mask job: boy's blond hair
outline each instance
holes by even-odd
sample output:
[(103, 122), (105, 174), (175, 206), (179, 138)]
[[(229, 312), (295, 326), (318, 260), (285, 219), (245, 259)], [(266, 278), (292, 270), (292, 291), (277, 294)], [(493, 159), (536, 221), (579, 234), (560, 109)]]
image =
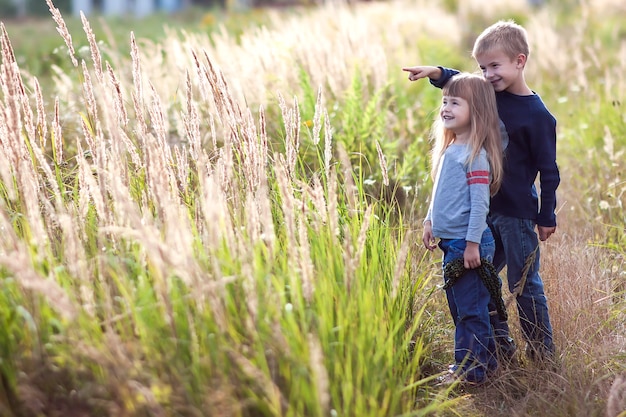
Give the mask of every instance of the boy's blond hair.
[(527, 32), (523, 27), (511, 20), (501, 20), (485, 29), (476, 39), (472, 53), (472, 57), (475, 58), (487, 52), (495, 50), (502, 50), (510, 59), (514, 59), (520, 54), (524, 54), (527, 58), (530, 52), (527, 37)]

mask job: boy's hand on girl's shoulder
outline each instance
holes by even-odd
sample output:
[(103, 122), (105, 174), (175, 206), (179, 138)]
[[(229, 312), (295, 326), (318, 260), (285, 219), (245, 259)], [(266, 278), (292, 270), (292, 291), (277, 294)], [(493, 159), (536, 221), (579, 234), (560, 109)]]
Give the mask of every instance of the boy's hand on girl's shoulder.
[(552, 227), (538, 226), (537, 227), (538, 234), (540, 241), (546, 241), (551, 235), (555, 233), (556, 229), (556, 226)]
[(440, 68), (433, 66), (413, 66), (411, 67), (403, 67), (402, 70), (410, 73), (408, 79), (411, 81), (415, 81), (424, 78), (429, 78), (434, 81), (438, 80), (442, 76)]

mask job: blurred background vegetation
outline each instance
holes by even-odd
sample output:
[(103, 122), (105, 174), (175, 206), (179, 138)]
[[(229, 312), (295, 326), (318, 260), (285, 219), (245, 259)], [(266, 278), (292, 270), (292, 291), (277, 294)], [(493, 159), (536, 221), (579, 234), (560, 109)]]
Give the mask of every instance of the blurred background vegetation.
[[(253, 7), (249, 9), (193, 6), (178, 13), (152, 15), (145, 18), (89, 16), (88, 24), (66, 13), (68, 4), (59, 2), (71, 39), (72, 52), (51, 17), (12, 18), (0, 11), (20, 75), (2, 78), (2, 126), (0, 277), (0, 414), (22, 416), (418, 416), (422, 415), (587, 417), (624, 415), (619, 376), (626, 371), (625, 289), (626, 183), (623, 177), (626, 145), (626, 10), (622, 0), (528, 2), (512, 0), (489, 4), (477, 0), (403, 1)], [(558, 149), (562, 180), (559, 190), (559, 232), (542, 247), (542, 264), (560, 359), (558, 370), (537, 369), (530, 364), (503, 373), (485, 392), (461, 393), (433, 386), (431, 380), (450, 362), (453, 328), (440, 290), (439, 254), (428, 254), (420, 245), (421, 224), (431, 187), (428, 172), (429, 132), (441, 95), (427, 83), (409, 83), (401, 66), (436, 63), (475, 72), (469, 52), (475, 38), (489, 23), (511, 17), (528, 28), (532, 50), (525, 76), (558, 119)], [(12, 58), (5, 41), (2, 70), (10, 74)]]

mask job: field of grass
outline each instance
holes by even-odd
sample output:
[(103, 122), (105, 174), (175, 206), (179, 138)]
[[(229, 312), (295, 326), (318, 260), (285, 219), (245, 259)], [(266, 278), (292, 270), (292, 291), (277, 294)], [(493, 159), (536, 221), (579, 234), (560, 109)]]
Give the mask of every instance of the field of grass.
[[(626, 142), (626, 10), (622, 0), (552, 1), (537, 9), (522, 1), (506, 0), (488, 6), (477, 0), (400, 0), (383, 3), (331, 4), (304, 10), (260, 10), (238, 15), (199, 11), (167, 21), (67, 19), (56, 12), (45, 22), (2, 22), (0, 73), (0, 416), (346, 416), (542, 416), (551, 417), (626, 416), (626, 182), (624, 178)], [(557, 345), (557, 366), (545, 370), (523, 361), (519, 368), (501, 371), (486, 387), (468, 393), (436, 386), (432, 381), (452, 361), (453, 327), (440, 288), (439, 256), (421, 248), (421, 225), (432, 184), (428, 176), (428, 134), (441, 94), (427, 83), (410, 83), (400, 68), (417, 64), (438, 64), (475, 71), (468, 51), (481, 29), (501, 18), (513, 18), (528, 28), (532, 50), (526, 72), (527, 83), (541, 96), (558, 120), (558, 160), (561, 171), (557, 233), (541, 246), (542, 268)], [(510, 320), (518, 345), (522, 343), (513, 307)]]

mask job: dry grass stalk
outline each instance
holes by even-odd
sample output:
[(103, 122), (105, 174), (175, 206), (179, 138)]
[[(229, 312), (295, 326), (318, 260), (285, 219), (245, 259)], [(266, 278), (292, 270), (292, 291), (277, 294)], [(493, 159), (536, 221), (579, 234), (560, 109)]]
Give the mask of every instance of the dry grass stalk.
[(198, 160), (203, 151), (201, 147), (202, 143), (200, 129), (200, 117), (196, 106), (193, 101), (193, 88), (189, 72), (186, 72), (185, 81), (186, 103), (186, 114), (183, 115), (183, 123), (186, 137), (189, 143), (189, 151), (193, 160)]
[[(35, 141), (31, 141), (30, 145), (39, 169), (43, 170), (45, 177), (45, 182), (52, 192), (52, 196), (49, 196), (42, 192), (40, 200), (42, 205), (45, 207), (49, 205), (51, 199), (55, 202), (57, 209), (62, 210), (63, 204), (63, 198), (56, 178), (43, 152), (44, 152)], [(54, 210), (49, 210), (48, 213), (50, 217), (50, 220), (53, 220), (55, 215)]]
[(102, 61), (100, 51), (96, 40), (95, 35), (92, 30), (89, 22), (82, 11), (80, 13), (80, 17), (83, 24), (83, 28), (90, 46), (91, 55), (97, 80), (101, 83), (104, 83), (104, 79), (102, 67)]
[(363, 215), (361, 226), (359, 233), (357, 237), (356, 246), (355, 261), (360, 262), (365, 250), (366, 246), (367, 236), (367, 232), (369, 231), (370, 225), (374, 216), (373, 211), (374, 205), (368, 205)]
[(228, 140), (217, 150), (217, 157), (212, 165), (215, 172), (219, 179), (220, 186), (224, 191), (224, 193), (230, 196), (236, 197), (236, 195), (233, 191), (238, 189), (235, 176), (235, 162), (232, 141)]
[[(556, 332), (561, 335), (561, 343), (568, 345), (572, 344), (589, 345), (586, 349), (595, 352), (593, 356), (598, 358), (606, 355), (607, 348), (609, 352), (615, 341), (606, 325), (610, 319), (611, 311), (610, 299), (606, 299), (605, 295), (611, 293), (611, 282), (601, 261), (602, 256), (599, 248), (590, 245), (585, 241), (568, 235), (566, 229), (554, 236), (542, 250), (542, 272), (550, 304), (551, 318)], [(568, 220), (562, 219), (562, 223), (566, 224)], [(572, 353), (577, 349), (571, 349)]]
[(209, 57), (208, 53), (204, 50), (204, 55), (207, 66), (202, 66), (202, 74), (211, 87), (212, 96), (215, 105), (221, 118), (221, 123), (226, 126), (230, 127), (231, 131), (236, 131), (236, 123), (234, 123), (237, 119), (236, 114), (238, 107), (234, 105), (234, 103), (224, 76)]
[(282, 94), (278, 93), (278, 98), (279, 106), (281, 110), (286, 133), (285, 142), (285, 152), (287, 169), (290, 179), (294, 178), (297, 161), (297, 156), (299, 151), (300, 141), (300, 115), (297, 97), (294, 97), (294, 103), (293, 108), (289, 108), (286, 104)]
[[(0, 27), (2, 31), (0, 38), (2, 57), (0, 69), (0, 82), (4, 99), (4, 103), (2, 106), (2, 124), (4, 127), (4, 133), (0, 139), (1, 146), (10, 159), (12, 167), (17, 167), (21, 160), (28, 159), (28, 151), (21, 136), (21, 116), (20, 107), (21, 99), (24, 95), (23, 91), (24, 89), (18, 67), (8, 35), (3, 24), (0, 23)], [(19, 176), (19, 171), (15, 173)]]
[(45, 0), (48, 6), (54, 20), (57, 24), (57, 30), (58, 32), (64, 40), (68, 49), (70, 58), (74, 67), (78, 67), (78, 62), (75, 56), (75, 51), (73, 46), (72, 39), (71, 35), (59, 10), (53, 4), (51, 0)]
[(247, 209), (245, 210), (246, 220), (245, 227), (253, 246), (260, 244), (265, 245), (272, 253), (276, 239), (273, 221), (267, 220), (272, 218), (272, 202), (270, 198), (266, 175), (259, 177), (259, 184), (253, 187), (248, 186), (246, 204)]
[(168, 413), (165, 408), (162, 407), (157, 400), (151, 388), (147, 387), (136, 380), (132, 380), (127, 381), (127, 385), (131, 390), (136, 398), (143, 398), (143, 400), (137, 400), (140, 404), (143, 403), (146, 405), (147, 412), (152, 416), (159, 417), (166, 417)]
[(350, 229), (349, 231), (346, 225), (344, 228), (344, 236), (342, 244), (343, 250), (342, 254), (344, 265), (344, 284), (347, 294), (351, 294), (353, 284), (355, 280), (358, 263), (355, 254), (355, 248)]
[[(41, 88), (38, 79), (34, 78), (33, 80), (34, 86), (34, 90), (36, 102), (37, 114), (37, 130), (40, 140), (39, 142), (42, 147), (45, 148), (47, 140), (47, 132), (46, 111), (44, 105), (44, 100)], [(61, 162), (62, 158), (57, 161)]]
[(283, 395), (279, 387), (262, 371), (256, 367), (253, 363), (240, 353), (232, 349), (225, 351), (232, 363), (238, 367), (240, 371), (244, 373), (248, 377), (256, 391), (264, 396), (267, 401), (265, 403), (270, 408), (273, 415), (283, 415), (287, 409), (289, 404), (287, 400)]
[(269, 188), (266, 177), (263, 177), (261, 182), (255, 194), (256, 198), (257, 206), (259, 209), (259, 218), (266, 220), (261, 222), (262, 229), (262, 233), (260, 237), (262, 239), (269, 251), (270, 256), (274, 256), (275, 247), (277, 243), (277, 239), (273, 221), (268, 220), (273, 218), (271, 198), (269, 194)]
[(250, 190), (254, 190), (258, 188), (262, 176), (265, 175), (267, 156), (267, 143), (260, 142), (250, 109), (245, 109), (241, 119), (238, 123), (240, 127), (239, 132), (236, 136), (237, 138), (238, 150), (241, 161), (244, 185)]
[(250, 261), (250, 258), (242, 261), (240, 276), (241, 275), (240, 279), (245, 294), (244, 299), (248, 311), (248, 315), (244, 319), (244, 323), (250, 335), (253, 335), (257, 333), (255, 326), (255, 324), (259, 318), (258, 314), (259, 306), (257, 287), (257, 277)]
[(324, 121), (325, 131), (324, 154), (324, 168), (326, 175), (326, 180), (329, 181), (330, 179), (330, 174), (332, 155), (332, 128), (330, 123), (329, 116), (326, 109), (324, 109)]
[(320, 134), (322, 126), (321, 123), (322, 112), (324, 108), (322, 104), (322, 88), (323, 87), (319, 86), (317, 96), (313, 120), (313, 132), (312, 139), (314, 145), (318, 145), (320, 140)]
[[(91, 177), (90, 171), (87, 167), (87, 163), (84, 159), (84, 157), (80, 143), (77, 146), (77, 155), (76, 159), (78, 167), (78, 174), (77, 176), (79, 185), (78, 194), (78, 198), (74, 201), (76, 213), (81, 224), (84, 224), (90, 207), (90, 194), (89, 188), (84, 185), (91, 185), (87, 177)], [(94, 181), (92, 177), (90, 181)], [(81, 169), (81, 162), (83, 168)]]
[[(162, 152), (166, 152), (169, 148), (168, 141), (169, 124), (164, 110), (164, 106), (152, 82), (149, 82), (149, 87), (151, 95), (151, 105), (148, 109), (152, 129), (156, 133), (158, 149)], [(151, 144), (146, 144), (149, 149)]]
[(527, 277), (531, 267), (535, 264), (536, 256), (539, 250), (539, 245), (529, 255), (525, 260), (521, 273), (522, 275), (518, 282), (516, 283), (512, 293), (509, 295), (505, 301), (505, 306), (508, 307), (522, 292), (526, 283)]
[(63, 237), (63, 251), (62, 255), (68, 271), (72, 278), (76, 281), (79, 288), (78, 294), (81, 308), (89, 314), (95, 317), (96, 309), (96, 303), (94, 295), (93, 272), (87, 261), (88, 257), (79, 234), (81, 227), (76, 222), (75, 218), (69, 214), (59, 214), (58, 221)]
[[(78, 151), (76, 157), (79, 175), (78, 176), (81, 193), (80, 206), (84, 217), (85, 215), (89, 204), (88, 200), (91, 200), (94, 204), (96, 211), (101, 218), (106, 218), (106, 213), (108, 210), (107, 205), (101, 191), (100, 187), (93, 174), (92, 170), (92, 166), (86, 159), (83, 152), (80, 143), (77, 143)], [(85, 190), (84, 194), (81, 192)]]
[[(11, 42), (5, 27), (4, 23), (0, 21), (0, 42), (2, 57), (2, 67), (6, 66), (16, 62), (14, 53)], [(8, 74), (9, 68), (3, 68), (3, 76), (5, 73), (5, 69)]]
[(113, 94), (114, 111), (117, 116), (117, 123), (122, 127), (127, 126), (129, 121), (128, 116), (124, 102), (124, 99), (122, 91), (120, 82), (116, 76), (112, 68), (107, 61), (106, 66), (107, 73), (109, 77), (109, 82), (113, 90), (112, 94)]
[(133, 31), (130, 35), (130, 51), (132, 63), (132, 77), (134, 89), (132, 95), (133, 102), (137, 124), (138, 133), (141, 137), (146, 134), (148, 130), (144, 115), (144, 105), (142, 72), (139, 51)]
[(319, 339), (310, 332), (307, 336), (309, 350), (310, 366), (312, 373), (312, 378), (316, 388), (316, 392), (321, 411), (320, 415), (328, 415), (330, 410), (331, 398), (329, 390), (330, 390), (330, 386), (328, 372), (324, 364), (324, 358), (323, 353)]
[(246, 201), (244, 213), (245, 213), (245, 231), (252, 247), (254, 247), (261, 241), (262, 227), (263, 220), (260, 216), (260, 212), (255, 195), (251, 190), (247, 190)]
[(26, 217), (30, 236), (29, 237), (33, 239), (31, 243), (35, 245), (38, 249), (39, 256), (43, 256), (48, 243), (48, 236), (46, 229), (45, 221), (40, 210), (40, 195), (39, 191), (41, 188), (40, 179), (35, 170), (32, 161), (28, 160), (22, 160), (15, 167), (17, 186), (22, 198), (22, 209)]
[(289, 259), (294, 262), (297, 258), (296, 250), (298, 243), (296, 231), (297, 231), (296, 214), (296, 204), (286, 162), (283, 155), (279, 154), (274, 166), (274, 171), (279, 189), (282, 197), (282, 209), (285, 227), (286, 237), (285, 245), (290, 254)]
[(21, 121), (27, 135), (31, 141), (40, 142), (36, 140), (37, 137), (35, 125), (35, 119), (33, 111), (30, 105), (30, 98), (23, 89), (19, 92), (19, 96), (21, 107)]
[[(199, 200), (203, 222), (200, 223), (203, 226), (204, 236), (203, 240), (206, 248), (210, 250), (219, 248), (224, 241), (228, 248), (235, 249), (233, 232), (234, 228), (232, 221), (228, 204), (229, 197), (222, 186), (223, 180), (219, 169), (212, 173), (207, 173), (205, 165), (200, 165), (198, 174), (200, 190), (200, 196)], [(214, 272), (218, 278), (222, 276), (218, 267)]]
[[(244, 175), (244, 183), (252, 190), (256, 189), (264, 176), (268, 158), (268, 147), (267, 136), (265, 132), (265, 121), (263, 109), (260, 109), (260, 122), (259, 133), (254, 123), (251, 111), (245, 107), (243, 111), (230, 94), (228, 84), (222, 73), (217, 69), (205, 53), (207, 65), (201, 65), (194, 52), (196, 70), (200, 78), (203, 94), (208, 97), (210, 91), (213, 98), (213, 103), (218, 111), (219, 120), (228, 131), (226, 138), (232, 145), (236, 151), (241, 163), (242, 171)], [(215, 139), (214, 146), (218, 146)]]
[(301, 208), (299, 211), (299, 216), (297, 217), (298, 229), (298, 259), (299, 269), (301, 276), (302, 293), (305, 300), (309, 305), (312, 302), (315, 289), (314, 278), (315, 271), (311, 257), (308, 232), (308, 225), (306, 221), (305, 210), (306, 212), (306, 195), (302, 193), (301, 200), (298, 202)]
[[(119, 130), (118, 137), (124, 145), (126, 150), (130, 156), (132, 163), (134, 167), (138, 168), (143, 166), (142, 160), (137, 147), (123, 130)], [(126, 160), (126, 158), (122, 158), (117, 160), (118, 164), (123, 171), (125, 171), (129, 169), (128, 165), (121, 163)]]
[(358, 192), (353, 175), (353, 168), (348, 154), (343, 144), (338, 142), (337, 147), (339, 158), (343, 171), (343, 177), (345, 193), (348, 205), (348, 209), (355, 215), (357, 208)]
[(299, 188), (303, 189), (313, 206), (314, 210), (308, 210), (308, 214), (310, 215), (310, 221), (317, 232), (321, 231), (322, 226), (328, 224), (328, 213), (325, 195), (324, 194), (324, 189), (318, 175), (314, 175), (311, 181), (311, 185), (308, 184), (301, 181), (299, 183)]
[(56, 161), (60, 164), (63, 160), (63, 135), (61, 126), (60, 115), (60, 109), (59, 100), (57, 96), (54, 102), (54, 116), (52, 122), (52, 129), (55, 151)]
[[(18, 191), (14, 185), (12, 165), (5, 152), (0, 152), (0, 180), (4, 186), (4, 191), (8, 200), (11, 201), (16, 201), (18, 195)], [(2, 125), (2, 119), (0, 115), (0, 136), (3, 132)]]
[[(46, 299), (49, 304), (65, 319), (72, 319), (77, 313), (75, 306), (63, 289), (54, 281), (53, 272), (47, 277), (40, 274), (33, 264), (33, 260), (29, 249), (15, 233), (9, 219), (7, 218), (4, 210), (0, 210), (0, 229), (3, 231), (1, 239), (0, 256), (0, 264), (16, 277), (16, 281), (22, 288), (36, 292)], [(43, 238), (46, 230), (35, 230), (33, 231), (43, 233), (38, 237), (42, 240), (41, 247), (47, 239)], [(43, 253), (41, 249), (39, 253)]]
[(626, 416), (626, 376), (621, 375), (616, 377), (611, 386), (607, 403), (606, 417), (622, 417)]
[(179, 189), (185, 193), (188, 189), (188, 179), (190, 172), (190, 166), (188, 158), (188, 154), (185, 149), (178, 146), (174, 146), (174, 165)]
[(379, 142), (377, 140), (376, 143), (376, 147), (379, 159), (379, 161), (383, 178), (383, 185), (385, 186), (389, 186), (388, 170), (387, 167), (386, 159), (383, 152)]
[(211, 87), (209, 82), (209, 78), (206, 73), (207, 69), (206, 66), (202, 65), (198, 56), (194, 50), (192, 49), (191, 53), (193, 58), (193, 67), (195, 68), (196, 74), (198, 77), (198, 85), (201, 96), (203, 102), (207, 102), (207, 103), (211, 101), (211, 93), (210, 95)]
[(402, 244), (399, 251), (397, 256), (394, 270), (394, 274), (392, 278), (392, 289), (391, 293), (393, 298), (397, 297), (400, 286), (401, 280), (405, 273), (406, 269), (406, 262), (408, 258), (410, 248), (413, 242), (413, 231), (409, 230), (403, 238)]
[(329, 215), (329, 226), (333, 237), (337, 238), (340, 234), (338, 212), (338, 182), (337, 173), (334, 167), (328, 169), (330, 170), (328, 184), (328, 190), (327, 211)]

